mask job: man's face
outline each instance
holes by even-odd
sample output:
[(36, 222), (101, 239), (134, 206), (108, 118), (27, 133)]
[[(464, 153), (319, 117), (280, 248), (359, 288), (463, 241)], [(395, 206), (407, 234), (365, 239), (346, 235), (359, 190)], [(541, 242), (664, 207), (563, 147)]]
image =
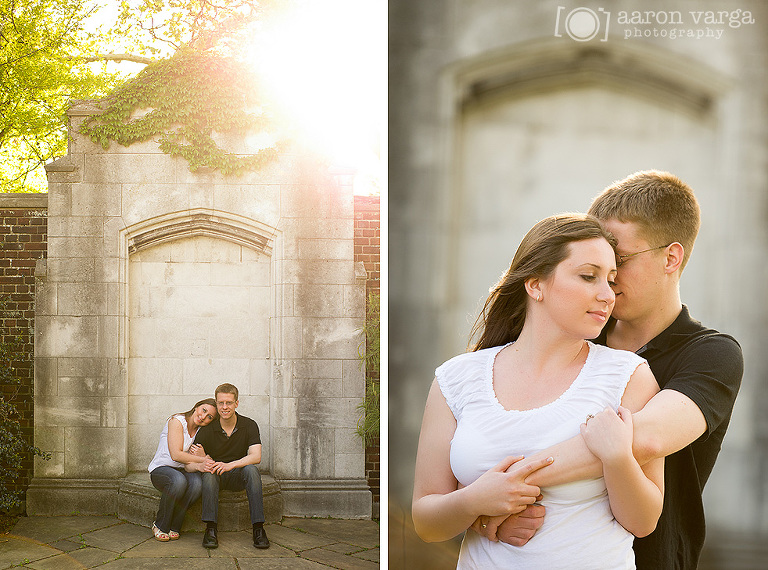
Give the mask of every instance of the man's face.
[(239, 403), (235, 398), (234, 394), (230, 394), (222, 392), (216, 395), (217, 410), (221, 418), (225, 420), (232, 418)]
[(665, 252), (664, 248), (645, 251), (664, 244), (649, 243), (640, 236), (637, 224), (630, 222), (621, 222), (615, 219), (602, 220), (603, 224), (618, 240), (617, 254), (626, 255), (643, 252), (627, 258), (618, 268), (614, 289), (616, 297), (613, 315), (616, 319), (628, 321), (642, 318), (657, 307), (662, 291), (660, 285), (664, 276)]

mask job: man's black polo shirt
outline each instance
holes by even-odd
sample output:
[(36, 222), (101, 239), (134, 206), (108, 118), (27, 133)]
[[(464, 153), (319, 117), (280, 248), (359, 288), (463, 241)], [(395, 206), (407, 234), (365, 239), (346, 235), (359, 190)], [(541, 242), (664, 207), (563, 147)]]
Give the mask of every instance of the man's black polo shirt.
[(235, 413), (237, 420), (235, 428), (229, 438), (221, 426), (219, 416), (206, 426), (201, 427), (196, 434), (195, 443), (203, 445), (204, 451), (216, 461), (229, 462), (246, 457), (249, 446), (261, 443), (259, 428), (255, 421), (247, 417)]
[[(685, 395), (697, 404), (706, 419), (707, 431), (689, 446), (666, 458), (664, 506), (656, 530), (647, 537), (634, 540), (637, 570), (692, 570), (696, 568), (705, 537), (705, 526), (702, 494), (704, 486), (713, 468), (729, 423), (743, 373), (743, 358), (740, 346), (732, 337), (704, 327), (691, 317), (687, 308), (684, 304), (681, 313), (670, 326), (636, 353), (647, 360), (661, 388), (675, 390)], [(606, 344), (605, 329), (596, 342)]]

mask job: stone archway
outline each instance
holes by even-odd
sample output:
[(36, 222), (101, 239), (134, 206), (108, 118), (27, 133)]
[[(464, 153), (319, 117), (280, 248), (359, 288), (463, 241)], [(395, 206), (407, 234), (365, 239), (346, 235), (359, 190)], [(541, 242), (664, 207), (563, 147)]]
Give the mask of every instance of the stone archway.
[[(199, 210), (178, 213), (131, 226), (121, 231), (128, 250), (125, 306), (127, 325), (124, 339), (128, 397), (128, 471), (141, 471), (155, 452), (154, 438), (180, 394), (196, 400), (211, 396), (211, 387), (229, 381), (239, 387), (242, 406), (264, 428), (262, 436), (269, 451), (271, 365), (281, 348), (271, 339), (270, 326), (278, 317), (274, 291), (275, 275), (279, 270), (271, 255), (278, 230), (227, 213)], [(270, 456), (266, 454), (261, 466), (266, 470), (271, 470)]]
[[(705, 211), (718, 211), (723, 197), (717, 179), (723, 176), (714, 153), (723, 128), (722, 113), (729, 86), (727, 79), (706, 65), (695, 64), (656, 47), (616, 42), (585, 46), (549, 39), (512, 46), (457, 62), (446, 69), (442, 95), (446, 105), (444, 126), (450, 134), (443, 161), (446, 199), (443, 213), (448, 233), (439, 278), (446, 303), (444, 332), (441, 343), (446, 355), (464, 349), (467, 333), (490, 284), (505, 270), (523, 234), (535, 221), (558, 211), (584, 211), (605, 183), (637, 170), (653, 168), (677, 172), (694, 186)], [(687, 269), (689, 290), (683, 291), (689, 303), (704, 304), (711, 292), (692, 285), (706, 280), (704, 263), (695, 260)]]

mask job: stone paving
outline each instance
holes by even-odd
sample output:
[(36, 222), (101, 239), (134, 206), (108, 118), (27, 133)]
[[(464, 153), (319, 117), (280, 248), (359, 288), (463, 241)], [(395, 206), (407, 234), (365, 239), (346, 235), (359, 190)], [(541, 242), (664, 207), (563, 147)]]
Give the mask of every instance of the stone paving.
[(201, 547), (202, 532), (184, 532), (179, 540), (163, 543), (156, 541), (148, 528), (126, 522), (111, 516), (76, 516), (42, 517), (22, 517), (8, 534), (0, 535), (0, 569), (27, 568), (38, 570), (61, 570), (99, 568), (110, 570), (178, 569), (193, 565), (197, 569), (236, 570), (305, 570), (332, 568), (347, 570), (366, 570), (380, 568), (379, 523), (369, 520), (353, 520), (285, 518), (278, 524), (264, 525), (271, 543), (270, 549), (260, 550), (253, 547), (251, 532), (219, 532), (219, 548), (208, 550)]

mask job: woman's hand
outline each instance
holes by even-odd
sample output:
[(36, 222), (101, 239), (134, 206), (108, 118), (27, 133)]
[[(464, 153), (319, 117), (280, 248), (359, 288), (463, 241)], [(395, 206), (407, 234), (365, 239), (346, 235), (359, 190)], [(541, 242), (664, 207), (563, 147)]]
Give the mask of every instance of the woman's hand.
[(189, 454), (195, 455), (199, 457), (205, 457), (205, 451), (202, 445), (200, 444), (194, 443), (190, 446), (189, 450)]
[(640, 410), (658, 391), (658, 385), (646, 363), (642, 364), (633, 372), (622, 399), (617, 414), (608, 408), (581, 426), (582, 438), (590, 451), (602, 461), (604, 478), (612, 512), (617, 522), (637, 537), (648, 536), (654, 529), (662, 512), (664, 485), (663, 458), (652, 460), (641, 467), (633, 455), (633, 439), (634, 425), (631, 413)]
[(618, 414), (609, 407), (593, 417), (588, 418), (586, 422), (581, 425), (581, 433), (590, 451), (602, 461), (603, 465), (614, 464), (619, 461), (623, 461), (632, 456), (633, 429), (632, 414), (626, 407), (618, 406)]
[(515, 465), (524, 458), (510, 456), (482, 475), (462, 491), (471, 497), (471, 503), (478, 512), (490, 516), (509, 515), (521, 512), (529, 505), (533, 504), (541, 494), (538, 486), (528, 484), (524, 481), (531, 473), (549, 465), (554, 461), (552, 457), (541, 459), (528, 463)]
[(195, 472), (195, 471), (203, 473), (206, 472), (212, 472), (214, 467), (215, 463), (211, 457), (205, 457), (203, 462), (194, 462), (190, 463), (185, 466), (186, 471), (191, 472)]

